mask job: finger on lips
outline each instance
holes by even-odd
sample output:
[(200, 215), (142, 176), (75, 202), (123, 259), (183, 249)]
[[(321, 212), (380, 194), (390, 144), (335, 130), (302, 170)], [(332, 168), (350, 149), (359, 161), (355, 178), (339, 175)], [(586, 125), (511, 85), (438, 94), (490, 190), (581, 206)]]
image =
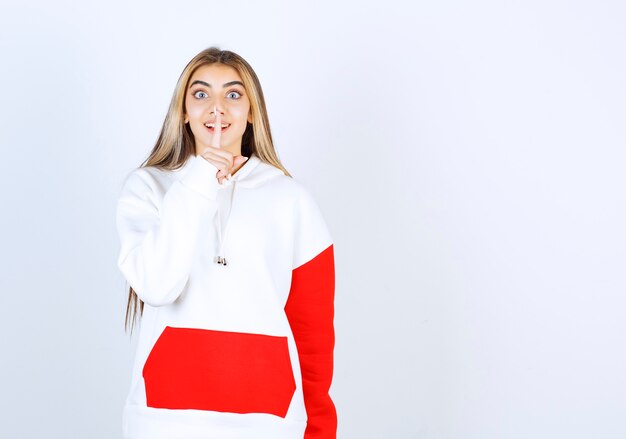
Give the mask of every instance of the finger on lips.
[[(223, 170), (221, 167), (218, 168), (217, 177), (220, 184), (226, 179), (230, 179), (232, 176), (230, 171), (233, 167), (234, 163), (234, 157), (230, 154), (225, 151), (225, 157), (220, 157), (225, 161)], [(218, 149), (221, 149), (221, 133), (222, 129), (221, 124), (221, 113), (217, 109), (217, 105), (214, 108), (215, 121), (214, 119), (214, 128), (213, 135), (211, 141), (211, 146)]]
[(217, 111), (217, 107), (215, 105), (214, 110), (215, 119), (214, 126), (214, 130), (211, 145), (216, 148), (220, 148), (221, 134), (221, 114)]

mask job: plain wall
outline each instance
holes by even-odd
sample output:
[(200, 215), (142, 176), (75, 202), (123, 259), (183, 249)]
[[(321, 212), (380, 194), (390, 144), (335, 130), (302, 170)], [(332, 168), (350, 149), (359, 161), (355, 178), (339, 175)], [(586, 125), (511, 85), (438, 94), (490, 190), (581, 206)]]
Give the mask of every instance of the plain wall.
[(180, 71), (197, 52), (214, 44), (247, 58), (262, 82), (278, 154), (289, 171), (312, 191), (336, 240), (336, 366), (332, 394), (339, 412), (340, 439), (624, 438), (626, 405), (626, 202), (626, 7), (623, 1), (557, 1), (319, 2), (233, 1), (130, 2), (4, 1), (0, 4), (1, 164), (0, 388), (0, 436), (10, 438), (121, 438), (121, 413), (128, 388), (135, 340), (122, 330), (128, 288), (115, 263), (120, 248), (113, 215), (124, 175), (145, 160), (157, 137)]

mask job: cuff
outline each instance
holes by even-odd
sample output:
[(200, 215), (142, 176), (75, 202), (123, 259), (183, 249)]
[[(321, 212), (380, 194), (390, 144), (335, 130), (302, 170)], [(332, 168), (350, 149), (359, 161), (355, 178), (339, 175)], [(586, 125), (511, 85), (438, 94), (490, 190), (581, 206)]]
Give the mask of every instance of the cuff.
[(217, 190), (221, 187), (216, 177), (217, 168), (201, 156), (199, 155), (193, 155), (188, 158), (189, 162), (185, 165), (187, 169), (185, 173), (180, 179), (182, 184), (199, 193), (205, 197), (215, 201), (217, 194)]

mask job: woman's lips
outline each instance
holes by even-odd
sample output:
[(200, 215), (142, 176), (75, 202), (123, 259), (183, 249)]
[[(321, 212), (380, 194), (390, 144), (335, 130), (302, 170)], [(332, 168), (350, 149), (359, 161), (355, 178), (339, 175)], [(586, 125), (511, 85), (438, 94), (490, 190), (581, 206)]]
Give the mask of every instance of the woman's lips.
[[(231, 125), (230, 124), (226, 127), (222, 127), (221, 130), (222, 133), (226, 131)], [(212, 133), (216, 130), (212, 127), (207, 127), (205, 124), (205, 126), (209, 131), (210, 132)]]

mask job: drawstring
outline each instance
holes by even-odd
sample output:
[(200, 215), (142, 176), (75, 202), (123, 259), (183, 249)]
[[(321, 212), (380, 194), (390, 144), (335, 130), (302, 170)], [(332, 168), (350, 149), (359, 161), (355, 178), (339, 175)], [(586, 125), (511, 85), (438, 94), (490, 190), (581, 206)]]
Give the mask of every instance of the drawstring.
[(224, 249), (225, 236), (228, 229), (228, 225), (229, 221), (232, 211), (233, 202), (235, 195), (236, 184), (236, 180), (225, 180), (231, 182), (232, 182), (233, 186), (228, 215), (226, 222), (226, 226), (224, 231), (224, 235), (222, 235), (222, 223), (219, 211), (217, 216), (218, 218), (218, 233), (219, 241), (220, 245), (218, 255), (214, 257), (214, 262), (226, 266), (227, 262), (225, 257), (223, 247)]

